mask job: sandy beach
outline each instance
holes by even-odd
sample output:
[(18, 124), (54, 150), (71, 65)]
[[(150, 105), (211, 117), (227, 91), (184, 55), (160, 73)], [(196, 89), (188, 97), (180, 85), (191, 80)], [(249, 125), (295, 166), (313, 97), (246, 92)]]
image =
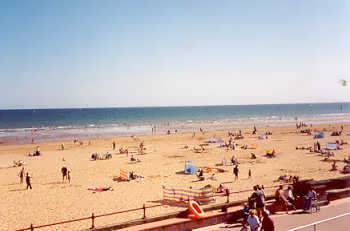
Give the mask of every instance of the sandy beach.
[[(228, 150), (218, 147), (220, 144), (208, 144), (204, 153), (194, 153), (192, 148), (201, 144), (209, 138), (215, 135), (228, 141), (227, 131), (210, 131), (203, 134), (197, 132), (195, 136), (191, 133), (164, 135), (154, 135), (130, 137), (115, 137), (91, 140), (83, 140), (83, 145), (69, 141), (64, 141), (65, 150), (60, 150), (61, 142), (46, 142), (35, 144), (0, 144), (0, 193), (1, 197), (0, 218), (0, 230), (11, 230), (28, 227), (31, 223), (38, 225), (76, 218), (91, 216), (92, 212), (99, 214), (140, 207), (145, 203), (149, 205), (158, 204), (162, 199), (162, 186), (180, 186), (197, 188), (210, 184), (216, 187), (222, 182), (233, 191), (250, 188), (255, 184), (273, 185), (279, 183), (273, 182), (281, 175), (296, 175), (303, 179), (309, 178), (322, 179), (338, 177), (344, 175), (337, 171), (331, 171), (331, 162), (322, 161), (323, 157), (315, 153), (311, 154), (306, 150), (295, 150), (297, 145), (313, 146), (314, 141), (313, 136), (297, 133), (294, 127), (258, 127), (258, 135), (270, 130), (273, 134), (266, 140), (259, 140), (257, 135), (251, 135), (252, 128), (242, 130), (245, 139), (235, 141), (241, 145), (257, 144), (257, 150)], [(226, 172), (216, 174), (217, 180), (207, 180), (198, 182), (195, 175), (182, 175), (185, 160), (192, 160), (199, 167), (207, 166), (212, 167), (220, 163), (223, 158), (230, 160), (233, 154), (238, 158), (240, 173), (238, 181), (233, 182), (232, 166), (223, 166)], [(331, 137), (329, 131), (333, 130), (333, 125), (318, 125), (312, 129), (327, 129), (326, 137), (320, 140), (322, 147), (328, 142), (333, 142), (340, 139), (349, 142), (350, 124), (345, 125), (342, 136)], [(142, 217), (142, 211), (101, 218), (96, 220), (96, 226), (124, 221)], [(22, 160), (26, 163), (25, 168), (32, 176), (32, 190), (25, 190), (25, 183), (20, 184), (18, 174), (22, 167), (11, 167), (13, 160)], [(134, 171), (145, 178), (141, 181), (119, 182), (113, 181), (113, 177), (119, 175), (120, 168)], [(142, 161), (138, 163), (131, 163), (130, 158), (123, 154), (118, 154), (118, 150), (122, 147), (137, 152), (138, 145), (143, 140), (146, 150), (144, 155), (134, 155)], [(77, 230), (89, 227), (90, 221), (50, 227), (42, 230)], [(154, 216), (160, 214), (183, 209), (176, 206), (166, 206), (159, 208), (155, 208), (148, 211), (148, 216)], [(91, 161), (90, 157), (93, 152), (104, 153), (108, 151), (113, 154), (112, 159), (106, 160)], [(336, 150), (333, 159), (342, 160), (350, 154), (350, 145), (343, 145), (341, 150)], [(65, 164), (71, 171), (71, 183), (62, 183), (61, 168)], [(113, 191), (100, 192), (94, 193), (87, 188), (111, 185)], [(34, 151), (39, 144), (42, 156), (37, 157), (29, 157), (26, 153)], [(277, 158), (265, 158), (265, 151), (275, 149), (277, 153)], [(231, 199), (242, 199), (247, 198), (248, 194), (238, 194)], [(257, 160), (250, 159), (250, 152), (257, 154)], [(338, 161), (338, 168), (342, 169), (345, 163)], [(248, 172), (250, 168), (252, 172), (252, 178), (248, 180)], [(116, 150), (112, 149), (112, 141), (116, 141)], [(334, 125), (335, 129), (339, 129), (339, 125)]]

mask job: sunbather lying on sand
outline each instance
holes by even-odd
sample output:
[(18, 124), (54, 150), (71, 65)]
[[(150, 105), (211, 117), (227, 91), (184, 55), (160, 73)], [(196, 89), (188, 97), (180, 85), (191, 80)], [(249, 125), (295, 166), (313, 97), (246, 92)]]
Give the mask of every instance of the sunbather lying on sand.
[(142, 175), (139, 175), (135, 174), (132, 170), (129, 174), (129, 179), (132, 180), (140, 180), (144, 178)]
[(335, 143), (340, 146), (343, 145), (344, 145), (349, 143), (343, 140), (336, 140)]
[(25, 165), (25, 162), (21, 160), (17, 160), (19, 161), (13, 161), (13, 167), (19, 167)]
[(88, 190), (90, 190), (94, 192), (94, 193), (97, 192), (109, 191), (113, 191), (113, 188), (109, 186), (107, 187), (100, 187), (88, 188)]
[(227, 188), (222, 184), (220, 184), (216, 190), (216, 193), (224, 193)]
[(132, 155), (131, 154), (130, 161), (133, 162), (142, 162), (140, 160)]
[(328, 157), (333, 156), (334, 156), (334, 152), (329, 151), (329, 150), (322, 149), (320, 150), (315, 150), (315, 153), (321, 153), (319, 154), (324, 155)]
[(305, 133), (303, 134), (311, 135), (311, 129), (304, 129), (299, 132), (301, 133)]
[(104, 154), (102, 154), (102, 156), (98, 153), (92, 153), (91, 156), (90, 160), (96, 161), (97, 160), (105, 160), (110, 159), (112, 158), (112, 154), (108, 152)]
[(241, 145), (241, 149), (256, 149), (256, 145), (254, 144), (249, 145), (245, 144), (247, 145)]
[(234, 140), (244, 139), (244, 136), (240, 135), (238, 135), (234, 137)]
[(205, 151), (205, 148), (203, 146), (199, 146), (199, 148), (197, 147), (193, 147), (193, 151), (196, 153), (201, 153)]
[(127, 154), (128, 155), (129, 151), (128, 153), (128, 148), (125, 148), (125, 149), (121, 147), (119, 150), (119, 154)]
[(313, 148), (310, 146), (296, 146), (296, 150), (310, 150)]
[(340, 136), (342, 132), (343, 131), (333, 131), (331, 134), (331, 136)]
[(41, 156), (41, 152), (38, 150), (36, 150), (36, 151), (32, 153), (28, 153), (28, 156)]

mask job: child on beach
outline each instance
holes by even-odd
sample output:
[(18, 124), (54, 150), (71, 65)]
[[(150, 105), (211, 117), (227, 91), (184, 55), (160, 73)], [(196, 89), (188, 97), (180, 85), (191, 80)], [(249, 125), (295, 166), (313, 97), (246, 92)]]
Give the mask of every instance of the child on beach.
[(197, 174), (197, 179), (198, 177), (199, 181), (204, 181), (205, 180), (204, 173), (203, 169), (200, 169)]
[(70, 171), (68, 169), (67, 176), (67, 177), (69, 184), (71, 179), (70, 172)]

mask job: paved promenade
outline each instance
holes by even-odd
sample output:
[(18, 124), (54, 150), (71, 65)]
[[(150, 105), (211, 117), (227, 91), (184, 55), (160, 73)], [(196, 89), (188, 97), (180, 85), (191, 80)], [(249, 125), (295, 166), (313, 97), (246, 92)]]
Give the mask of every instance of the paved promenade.
[[(310, 214), (306, 214), (298, 212), (292, 214), (286, 215), (288, 214), (273, 215), (272, 217), (275, 223), (276, 231), (286, 231), (290, 229), (306, 225), (308, 224), (326, 219), (350, 212), (350, 197), (345, 199), (338, 200), (336, 201), (332, 201), (330, 205), (321, 208), (320, 212)], [(350, 230), (350, 215), (331, 221), (318, 225), (316, 231), (346, 231)], [(233, 224), (221, 224), (217, 225), (198, 229), (195, 231), (239, 231), (241, 228), (241, 226)], [(305, 228), (299, 230), (301, 231), (314, 231), (313, 227), (309, 228)]]

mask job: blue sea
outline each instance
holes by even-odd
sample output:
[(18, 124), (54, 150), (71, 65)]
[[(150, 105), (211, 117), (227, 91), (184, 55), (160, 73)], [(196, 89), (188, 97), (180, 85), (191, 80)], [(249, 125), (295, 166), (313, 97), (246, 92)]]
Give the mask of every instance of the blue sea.
[(151, 134), (153, 127), (156, 127), (156, 133), (162, 133), (168, 130), (173, 130), (177, 129), (179, 132), (196, 130), (200, 127), (207, 129), (225, 129), (252, 126), (255, 124), (258, 126), (278, 126), (290, 124), (295, 124), (296, 120), (311, 123), (344, 123), (350, 121), (350, 103), (319, 103), (315, 104), (289, 104), (255, 105), (209, 106), (165, 107), (108, 108), (51, 109), (32, 109), (10, 110), (0, 110), (0, 141), (16, 138), (21, 140), (42, 139), (55, 139), (85, 137), (97, 137), (107, 135)]

